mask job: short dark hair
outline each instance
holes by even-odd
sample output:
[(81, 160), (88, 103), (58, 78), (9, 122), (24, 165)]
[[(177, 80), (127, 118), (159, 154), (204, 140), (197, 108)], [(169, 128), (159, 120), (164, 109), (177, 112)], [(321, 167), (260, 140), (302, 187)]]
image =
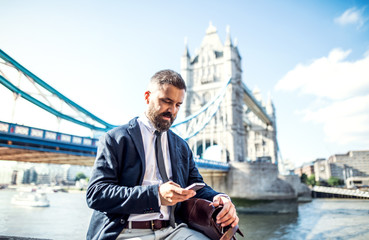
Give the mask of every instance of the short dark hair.
[(186, 86), (185, 82), (179, 73), (176, 72), (172, 70), (167, 69), (156, 72), (151, 79), (150, 84), (156, 84), (160, 86), (161, 86), (165, 84), (169, 84), (174, 86), (178, 88), (179, 89), (184, 89), (186, 92)]

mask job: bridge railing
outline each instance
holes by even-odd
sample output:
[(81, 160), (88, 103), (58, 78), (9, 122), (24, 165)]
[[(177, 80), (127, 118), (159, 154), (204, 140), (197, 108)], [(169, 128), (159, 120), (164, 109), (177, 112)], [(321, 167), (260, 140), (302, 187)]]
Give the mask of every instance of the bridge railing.
[(216, 161), (204, 159), (198, 158), (200, 157), (195, 157), (194, 159), (196, 164), (198, 168), (202, 168), (218, 170), (223, 171), (228, 171), (230, 167), (228, 163), (227, 163)]
[[(60, 146), (60, 144), (77, 145), (75, 146), (87, 147), (95, 149), (98, 141), (98, 139), (73, 135), (52, 131), (11, 123), (0, 121), (0, 140), (8, 141), (7, 145), (12, 147), (13, 141), (18, 141), (20, 137), (29, 139), (42, 140), (50, 142), (54, 142), (56, 146)], [(222, 171), (228, 171), (230, 167), (228, 163), (204, 159), (197, 157), (194, 158), (196, 164), (198, 168), (210, 169)], [(33, 141), (26, 140), (26, 142), (31, 142)]]
[(0, 133), (3, 133), (11, 135), (15, 135), (34, 138), (50, 141), (55, 141), (60, 142), (77, 145), (86, 146), (96, 147), (98, 140), (93, 138), (77, 136), (75, 135), (66, 134), (58, 132), (41, 129), (17, 124), (0, 121)]
[(360, 198), (368, 198), (369, 200), (369, 192), (362, 191), (357, 189), (355, 190), (346, 189), (340, 188), (329, 187), (319, 186), (314, 186), (312, 190), (316, 192), (326, 193), (340, 195), (352, 196)]

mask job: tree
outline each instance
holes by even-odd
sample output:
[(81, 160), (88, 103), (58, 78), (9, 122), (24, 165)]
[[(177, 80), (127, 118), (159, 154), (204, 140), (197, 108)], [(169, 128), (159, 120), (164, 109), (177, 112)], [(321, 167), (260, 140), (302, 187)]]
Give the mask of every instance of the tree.
[(315, 175), (313, 174), (309, 176), (306, 181), (306, 184), (313, 186), (317, 185), (316, 184)]
[(331, 186), (337, 186), (342, 184), (342, 180), (339, 179), (339, 178), (332, 176), (328, 179), (328, 185)]
[(75, 181), (79, 181), (81, 179), (86, 179), (87, 177), (84, 173), (80, 172), (76, 174)]
[(303, 172), (300, 178), (301, 182), (302, 183), (306, 184), (307, 182), (307, 175), (304, 173)]

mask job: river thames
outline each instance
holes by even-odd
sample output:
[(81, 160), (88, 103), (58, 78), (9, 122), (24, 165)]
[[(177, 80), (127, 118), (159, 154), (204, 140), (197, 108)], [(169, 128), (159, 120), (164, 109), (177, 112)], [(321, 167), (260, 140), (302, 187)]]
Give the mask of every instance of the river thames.
[[(284, 239), (288, 240), (303, 239), (356, 239), (365, 240), (369, 239), (369, 200), (347, 199), (314, 199), (312, 202), (300, 204), (296, 214), (240, 214), (240, 226), (245, 235), (245, 239)], [(84, 192), (72, 193), (51, 193), (47, 195), (50, 202), (50, 207), (43, 208), (21, 207), (10, 204), (11, 197), (17, 192), (10, 190), (0, 190), (0, 236), (11, 236), (28, 237), (48, 239), (85, 239), (87, 229), (92, 211), (86, 205)]]

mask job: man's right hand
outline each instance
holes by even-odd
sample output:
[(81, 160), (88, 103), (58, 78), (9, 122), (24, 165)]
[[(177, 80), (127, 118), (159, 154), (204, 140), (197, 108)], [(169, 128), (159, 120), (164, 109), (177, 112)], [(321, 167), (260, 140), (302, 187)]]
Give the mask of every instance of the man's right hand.
[(185, 201), (186, 200), (196, 195), (196, 192), (193, 190), (187, 190), (182, 188), (177, 184), (171, 181), (169, 181), (159, 186), (159, 193), (161, 204), (161, 205), (168, 206), (172, 206), (179, 202)]

